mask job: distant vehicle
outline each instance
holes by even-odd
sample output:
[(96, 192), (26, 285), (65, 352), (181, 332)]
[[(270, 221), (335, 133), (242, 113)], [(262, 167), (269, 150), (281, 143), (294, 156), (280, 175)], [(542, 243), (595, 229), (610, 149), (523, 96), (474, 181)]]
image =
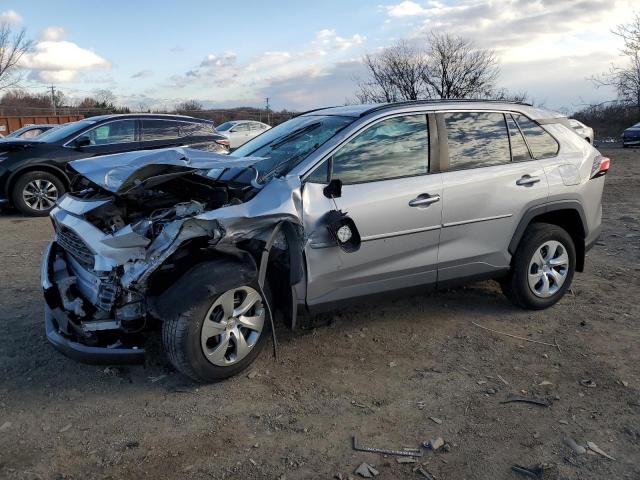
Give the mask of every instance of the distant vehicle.
[(586, 140), (588, 143), (593, 144), (594, 138), (594, 132), (593, 128), (587, 126), (581, 122), (575, 119), (569, 119), (569, 123), (570, 125), (576, 133)]
[(622, 136), (623, 148), (627, 148), (631, 146), (636, 146), (640, 145), (640, 123), (638, 123), (626, 129), (625, 129)]
[(9, 134), (3, 137), (5, 139), (28, 139), (36, 137), (47, 131), (51, 130), (53, 128), (59, 126), (52, 124), (34, 124), (28, 125), (16, 130)]
[(10, 203), (27, 216), (46, 216), (57, 201), (67, 190), (71, 180), (66, 172), (66, 164), (71, 161), (90, 157), (138, 150), (188, 146), (195, 149), (223, 153), (228, 153), (229, 140), (215, 131), (213, 122), (186, 116), (150, 114), (127, 114), (98, 116), (59, 126), (31, 139), (13, 138), (0, 141), (0, 204)]
[(229, 140), (231, 149), (238, 148), (248, 141), (252, 139), (271, 128), (270, 126), (264, 123), (256, 121), (244, 121), (228, 121), (216, 127), (216, 130), (226, 136)]

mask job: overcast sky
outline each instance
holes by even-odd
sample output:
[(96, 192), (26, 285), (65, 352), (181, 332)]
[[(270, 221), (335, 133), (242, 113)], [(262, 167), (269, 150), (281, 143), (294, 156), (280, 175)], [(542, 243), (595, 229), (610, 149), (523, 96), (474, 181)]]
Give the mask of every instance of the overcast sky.
[(252, 105), (261, 107), (268, 96), (274, 109), (303, 109), (339, 104), (354, 98), (355, 77), (364, 74), (360, 61), (364, 53), (371, 53), (400, 39), (419, 41), (429, 29), (442, 30), (472, 38), (479, 46), (495, 49), (503, 70), (498, 85), (514, 91), (526, 91), (534, 101), (556, 109), (578, 110), (580, 104), (614, 99), (614, 91), (595, 88), (585, 77), (605, 70), (611, 62), (623, 62), (618, 53), (621, 41), (609, 31), (629, 19), (638, 0), (414, 0), (383, 3), (358, 0), (213, 2), (203, 1), (160, 2), (151, 0), (95, 2), (69, 0), (63, 1), (2, 1), (0, 18), (24, 29), (35, 42), (35, 50), (23, 59), (22, 66), (27, 69), (26, 87), (37, 92), (52, 84), (71, 97), (82, 97), (100, 89), (111, 89), (120, 103), (136, 108), (170, 108), (179, 101), (195, 98), (210, 107)]

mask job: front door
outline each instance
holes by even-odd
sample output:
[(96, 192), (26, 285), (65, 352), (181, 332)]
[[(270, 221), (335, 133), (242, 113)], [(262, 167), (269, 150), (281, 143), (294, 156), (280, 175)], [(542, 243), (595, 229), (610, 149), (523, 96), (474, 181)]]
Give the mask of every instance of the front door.
[[(308, 177), (303, 190), (303, 204), (305, 219), (305, 230), (311, 234), (306, 248), (307, 274), (307, 304), (311, 306), (423, 284), (436, 283), (437, 256), (441, 219), (441, 200), (442, 188), (440, 174), (429, 174), (429, 139), (426, 113), (391, 117), (377, 122), (344, 144), (333, 156), (331, 162), (325, 162)], [(332, 242), (325, 227), (319, 221), (326, 212), (336, 208), (346, 213), (353, 219), (362, 239), (360, 250), (350, 253), (344, 252)], [(343, 182), (342, 195), (334, 201), (324, 197), (323, 190), (328, 178), (338, 178)]]
[(80, 137), (88, 137), (90, 144), (81, 147), (82, 157), (104, 155), (138, 150), (140, 143), (138, 140), (137, 127), (137, 120), (131, 119), (124, 119), (122, 120), (110, 121), (95, 127), (81, 134)]
[(547, 179), (542, 165), (531, 156), (520, 130), (509, 113), (485, 112), (452, 112), (442, 114), (447, 136), (439, 132), (441, 138), (446, 138), (448, 145), (448, 158), (443, 163), (443, 225), (439, 249), (438, 266), (438, 282), (500, 272), (510, 267), (510, 257), (508, 247), (519, 220), (529, 207), (546, 202), (548, 193)]

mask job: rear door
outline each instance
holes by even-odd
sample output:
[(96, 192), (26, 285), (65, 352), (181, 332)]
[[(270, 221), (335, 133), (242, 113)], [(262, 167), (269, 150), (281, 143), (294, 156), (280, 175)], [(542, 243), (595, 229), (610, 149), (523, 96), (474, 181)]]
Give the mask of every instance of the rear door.
[(141, 148), (148, 149), (175, 147), (184, 145), (183, 139), (181, 138), (180, 129), (181, 122), (166, 119), (141, 119)]
[(245, 143), (252, 138), (250, 126), (248, 122), (242, 122), (235, 125), (229, 130), (229, 134), (230, 148), (234, 149), (240, 147)]
[(498, 272), (509, 267), (510, 261), (508, 245), (522, 215), (529, 207), (546, 202), (548, 195), (548, 183), (542, 165), (532, 157), (519, 129), (510, 113), (490, 112), (447, 112), (438, 114), (438, 124), (444, 132), (439, 131), (440, 136), (447, 139), (448, 155), (443, 160), (443, 224), (438, 257), (438, 282)]
[[(391, 117), (378, 121), (342, 145), (332, 157), (332, 161), (321, 164), (306, 180), (303, 191), (305, 230), (311, 233), (306, 249), (307, 271), (307, 303), (312, 306), (380, 292), (435, 282), (438, 244), (440, 231), (442, 186), (440, 175), (429, 173), (429, 134), (426, 114), (412, 114)], [(357, 252), (346, 253), (333, 243), (321, 221), (326, 212), (335, 208), (345, 212), (353, 219), (362, 239), (361, 247)], [(323, 189), (330, 178), (338, 178), (343, 182), (342, 195), (334, 202), (323, 195)]]

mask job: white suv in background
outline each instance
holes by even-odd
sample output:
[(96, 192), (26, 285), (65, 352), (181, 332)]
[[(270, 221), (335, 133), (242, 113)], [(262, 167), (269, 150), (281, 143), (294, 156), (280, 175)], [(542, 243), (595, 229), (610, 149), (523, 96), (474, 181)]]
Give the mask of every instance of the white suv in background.
[(228, 121), (216, 127), (216, 130), (227, 137), (230, 143), (230, 149), (234, 149), (240, 147), (248, 141), (259, 135), (272, 127), (264, 123), (256, 121)]

